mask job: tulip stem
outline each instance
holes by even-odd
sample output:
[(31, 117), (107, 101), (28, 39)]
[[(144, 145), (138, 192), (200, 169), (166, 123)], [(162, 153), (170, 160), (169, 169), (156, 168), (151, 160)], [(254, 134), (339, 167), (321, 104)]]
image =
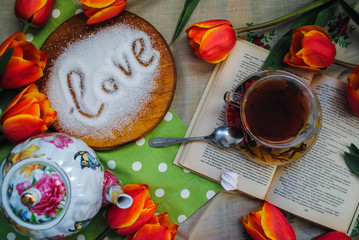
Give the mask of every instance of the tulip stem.
[(109, 227), (108, 227), (94, 240), (102, 240), (113, 231), (113, 229)]
[(281, 23), (285, 21), (303, 14), (320, 7), (328, 3), (334, 1), (332, 0), (318, 0), (302, 8), (296, 10), (290, 13), (276, 19), (266, 22), (245, 27), (235, 29), (236, 33), (237, 34), (254, 30), (268, 27)]
[(7, 141), (7, 139), (1, 130), (0, 133), (0, 146), (6, 143)]
[(30, 26), (30, 23), (28, 22), (26, 22), (23, 28), (22, 32), (26, 34), (26, 33)]
[(354, 69), (356, 66), (356, 65), (342, 61), (335, 59), (333, 63), (339, 66), (346, 67), (346, 68), (350, 68)]

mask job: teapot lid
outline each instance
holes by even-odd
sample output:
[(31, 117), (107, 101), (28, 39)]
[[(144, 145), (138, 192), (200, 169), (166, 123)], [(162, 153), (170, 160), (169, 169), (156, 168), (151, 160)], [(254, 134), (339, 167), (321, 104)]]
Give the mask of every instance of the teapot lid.
[(64, 216), (68, 207), (70, 200), (70, 182), (64, 170), (55, 162), (45, 158), (28, 158), (20, 161), (11, 166), (5, 174), (4, 180), (1, 187), (1, 197), (6, 214), (20, 226), (35, 230), (42, 230), (51, 228), (60, 222)]

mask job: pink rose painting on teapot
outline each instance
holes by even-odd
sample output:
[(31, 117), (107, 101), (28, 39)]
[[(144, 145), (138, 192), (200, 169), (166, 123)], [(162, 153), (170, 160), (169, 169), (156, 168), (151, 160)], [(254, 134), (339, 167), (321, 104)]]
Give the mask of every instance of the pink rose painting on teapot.
[(122, 184), (115, 174), (104, 169), (95, 152), (81, 140), (61, 133), (49, 133), (35, 136), (14, 147), (1, 166), (1, 205), (3, 213), (18, 231), (36, 239), (66, 237), (83, 229), (99, 211), (102, 206), (114, 204), (121, 208), (129, 208), (132, 204), (133, 199), (122, 191)]

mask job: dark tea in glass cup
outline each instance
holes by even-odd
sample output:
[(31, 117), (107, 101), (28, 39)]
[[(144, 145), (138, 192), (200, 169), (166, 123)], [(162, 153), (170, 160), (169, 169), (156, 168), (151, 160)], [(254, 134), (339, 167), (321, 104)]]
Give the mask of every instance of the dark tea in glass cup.
[(240, 109), (240, 119), (243, 129), (250, 137), (261, 145), (271, 148), (284, 148), (293, 147), (301, 143), (311, 135), (318, 132), (318, 114), (320, 110), (317, 97), (312, 91), (309, 85), (293, 74), (283, 71), (264, 71), (256, 74), (257, 78), (243, 93), (230, 91), (226, 92), (224, 98), (226, 102)]

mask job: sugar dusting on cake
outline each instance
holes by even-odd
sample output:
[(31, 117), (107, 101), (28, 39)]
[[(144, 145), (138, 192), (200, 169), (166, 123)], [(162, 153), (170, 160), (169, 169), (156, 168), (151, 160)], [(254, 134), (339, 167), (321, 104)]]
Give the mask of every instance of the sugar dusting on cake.
[(88, 136), (94, 132), (102, 139), (111, 139), (116, 136), (112, 133), (136, 121), (138, 117), (146, 112), (145, 103), (151, 100), (151, 93), (156, 87), (155, 80), (159, 74), (158, 68), (161, 55), (153, 46), (150, 38), (146, 33), (125, 25), (108, 28), (70, 45), (66, 49), (57, 59), (54, 63), (47, 84), (48, 96), (52, 106), (57, 112), (57, 120), (63, 131), (79, 136)]

